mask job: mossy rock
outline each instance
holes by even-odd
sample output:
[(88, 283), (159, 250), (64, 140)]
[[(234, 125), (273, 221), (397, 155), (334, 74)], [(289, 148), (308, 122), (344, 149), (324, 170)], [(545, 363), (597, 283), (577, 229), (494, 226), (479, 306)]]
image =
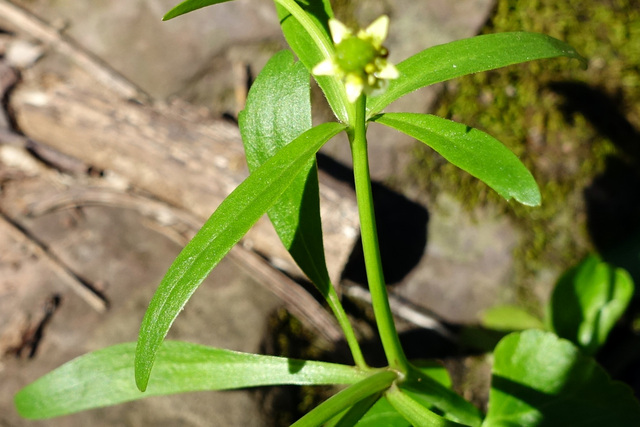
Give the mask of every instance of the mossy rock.
[[(635, 224), (625, 224), (613, 229), (607, 225), (605, 231), (598, 229), (604, 225), (594, 221), (589, 190), (593, 187), (595, 178), (601, 176), (619, 162), (634, 166), (640, 158), (633, 142), (637, 144), (640, 124), (640, 0), (557, 1), (551, 0), (499, 0), (493, 15), (484, 28), (483, 33), (526, 31), (545, 33), (568, 42), (590, 61), (588, 69), (582, 70), (573, 62), (562, 59), (539, 61), (469, 76), (447, 83), (438, 104), (436, 114), (482, 129), (500, 140), (519, 156), (532, 172), (541, 188), (543, 203), (540, 208), (530, 208), (506, 202), (482, 183), (454, 167), (424, 146), (415, 150), (415, 172), (424, 188), (434, 197), (440, 192), (454, 193), (470, 209), (487, 204), (496, 205), (519, 224), (525, 236), (516, 252), (517, 283), (525, 306), (532, 286), (544, 276), (541, 271), (561, 271), (577, 261), (590, 250), (597, 249), (616, 244)], [(626, 201), (621, 204), (632, 213), (638, 211), (640, 197), (629, 182), (618, 197)], [(609, 215), (599, 220), (615, 224), (617, 217)], [(632, 178), (639, 168), (630, 167)]]

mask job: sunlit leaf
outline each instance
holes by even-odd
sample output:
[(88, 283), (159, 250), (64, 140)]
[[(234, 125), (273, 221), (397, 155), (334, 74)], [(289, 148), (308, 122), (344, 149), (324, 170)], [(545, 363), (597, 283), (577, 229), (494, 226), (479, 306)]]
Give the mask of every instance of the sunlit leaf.
[(373, 117), (373, 121), (392, 127), (428, 145), (451, 163), (481, 180), (507, 200), (513, 198), (524, 205), (535, 206), (541, 204), (541, 196), (537, 185), (532, 175), (516, 156), (500, 142), (489, 135), (483, 132), (465, 125), (431, 115), (412, 113), (388, 113)]
[[(301, 62), (294, 63), (293, 56), (290, 51), (282, 51), (274, 56), (266, 65), (251, 87), (247, 100), (245, 109), (238, 118), (248, 164), (251, 171), (256, 170), (283, 147), (300, 135), (312, 127), (310, 95), (310, 75)], [(318, 178), (315, 158), (312, 158), (279, 199), (268, 212), (272, 223), (281, 240), (300, 268), (319, 289), (326, 295), (330, 282), (324, 255), (320, 214)]]
[(384, 109), (388, 104), (409, 93), (422, 87), (470, 74), (499, 68), (518, 63), (547, 58), (562, 57), (576, 58), (586, 65), (586, 61), (569, 45), (547, 35), (523, 32), (512, 32), (483, 35), (431, 47), (403, 61), (396, 66), (401, 77), (390, 81), (387, 91), (379, 96), (367, 100), (368, 117), (375, 115)]
[(591, 255), (579, 264), (565, 273), (559, 280), (554, 289), (550, 302), (548, 323), (552, 330), (562, 337), (570, 340), (580, 347), (588, 354), (594, 354), (605, 342), (609, 333), (617, 321), (624, 313), (634, 293), (634, 287), (632, 279), (626, 271), (608, 264), (595, 255)]
[(141, 324), (135, 361), (136, 383), (141, 390), (145, 390), (154, 361), (156, 352), (174, 320), (197, 288), (211, 271), (228, 252), (278, 199), (309, 162), (324, 143), (344, 129), (344, 125), (336, 123), (325, 123), (306, 132), (285, 147), (253, 173), (224, 200), (195, 236), (180, 253), (161, 282), (149, 305)]
[(640, 425), (640, 407), (629, 387), (622, 383), (611, 380), (603, 369), (591, 358), (585, 355), (569, 341), (559, 338), (553, 333), (536, 330), (508, 334), (495, 349), (488, 413), (482, 427), (507, 426), (564, 426), (599, 427), (604, 426), (631, 427)]
[(35, 419), (49, 418), (93, 408), (102, 407), (153, 396), (205, 390), (222, 390), (278, 384), (314, 385), (325, 384), (352, 384), (366, 378), (366, 374), (355, 368), (343, 365), (242, 353), (176, 341), (166, 341), (159, 350), (155, 364), (156, 375), (150, 382), (146, 392), (140, 392), (135, 385), (133, 368), (135, 343), (127, 343), (105, 348), (79, 357), (63, 365), (27, 386), (15, 395), (16, 408), (23, 417)]
[(179, 4), (166, 13), (162, 20), (166, 21), (176, 17), (204, 7), (221, 3), (227, 2), (232, 0), (186, 0)]

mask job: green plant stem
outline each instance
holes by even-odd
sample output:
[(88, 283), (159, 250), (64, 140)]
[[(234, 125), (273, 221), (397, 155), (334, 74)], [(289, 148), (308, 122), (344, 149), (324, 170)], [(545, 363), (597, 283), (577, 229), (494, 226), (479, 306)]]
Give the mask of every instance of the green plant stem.
[(358, 341), (354, 331), (341, 303), (336, 291), (332, 284), (329, 284), (329, 290), (326, 299), (336, 318), (345, 336), (346, 342), (349, 347), (356, 366), (362, 369), (369, 369), (369, 368), (364, 358)]
[(328, 59), (333, 55), (334, 49), (333, 44), (318, 27), (304, 10), (297, 4), (295, 0), (276, 0), (276, 2), (282, 6), (302, 25), (319, 49), (322, 54), (324, 59)]
[(372, 299), (372, 303), (378, 329), (387, 360), (391, 368), (407, 373), (409, 369), (409, 364), (402, 349), (389, 304), (381, 261), (375, 217), (369, 168), (365, 115), (366, 97), (362, 94), (356, 102), (356, 112), (354, 126), (350, 128), (348, 132), (352, 154), (356, 195), (359, 212), (361, 235), (368, 283)]

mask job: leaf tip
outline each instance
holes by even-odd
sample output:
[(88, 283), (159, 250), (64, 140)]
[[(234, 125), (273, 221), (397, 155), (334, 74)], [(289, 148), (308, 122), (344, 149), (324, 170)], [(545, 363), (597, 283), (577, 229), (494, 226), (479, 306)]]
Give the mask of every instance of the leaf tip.
[(148, 384), (149, 374), (145, 369), (138, 369), (138, 365), (136, 363), (135, 374), (135, 378), (136, 386), (141, 392), (145, 392), (147, 388)]
[(526, 191), (515, 192), (510, 194), (505, 198), (509, 201), (512, 197), (518, 202), (523, 205), (531, 207), (538, 207), (542, 205), (541, 194), (538, 186), (533, 179), (533, 185), (529, 185)]
[(181, 14), (179, 10), (176, 9), (179, 7), (175, 7), (169, 11), (162, 17), (162, 21), (168, 21), (174, 18), (183, 14), (184, 12), (182, 13)]
[(571, 59), (575, 59), (579, 62), (581, 69), (586, 70), (588, 67), (589, 63), (588, 59), (583, 56), (574, 49), (572, 47), (571, 50), (566, 52), (566, 56), (570, 58)]
[(145, 392), (147, 388), (151, 370), (153, 363), (154, 362), (149, 360), (149, 356), (145, 354), (141, 339), (139, 339), (137, 345), (134, 358), (134, 374), (136, 386), (141, 392)]
[(30, 413), (25, 406), (26, 401), (23, 397), (25, 388), (23, 388), (14, 395), (14, 406), (16, 410), (21, 417), (29, 419), (32, 418)]

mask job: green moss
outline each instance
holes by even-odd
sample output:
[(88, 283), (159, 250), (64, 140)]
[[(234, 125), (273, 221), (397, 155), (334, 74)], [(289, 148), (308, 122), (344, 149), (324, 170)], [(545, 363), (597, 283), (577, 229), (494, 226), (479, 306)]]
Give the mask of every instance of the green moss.
[(576, 64), (563, 59), (539, 61), (461, 78), (446, 85), (437, 107), (436, 114), (482, 129), (500, 140), (518, 155), (531, 170), (541, 189), (544, 202), (540, 208), (530, 208), (505, 202), (483, 184), (449, 164), (435, 153), (423, 147), (416, 149), (417, 167), (424, 187), (434, 197), (441, 191), (452, 192), (469, 208), (485, 204), (496, 204), (519, 225), (525, 237), (516, 252), (517, 266), (516, 278), (523, 301), (530, 297), (529, 292), (541, 270), (559, 271), (574, 263), (591, 248), (585, 226), (586, 220), (583, 192), (597, 174), (603, 171), (606, 157), (617, 153), (613, 142), (601, 133), (580, 113), (563, 110), (565, 99), (556, 88), (562, 83), (573, 82), (595, 90), (615, 101), (620, 110), (637, 130), (640, 126), (640, 0), (596, 0), (588, 2), (576, 0), (499, 0), (494, 13), (482, 32), (530, 31), (545, 33), (568, 42), (589, 60), (589, 69), (581, 70)]

